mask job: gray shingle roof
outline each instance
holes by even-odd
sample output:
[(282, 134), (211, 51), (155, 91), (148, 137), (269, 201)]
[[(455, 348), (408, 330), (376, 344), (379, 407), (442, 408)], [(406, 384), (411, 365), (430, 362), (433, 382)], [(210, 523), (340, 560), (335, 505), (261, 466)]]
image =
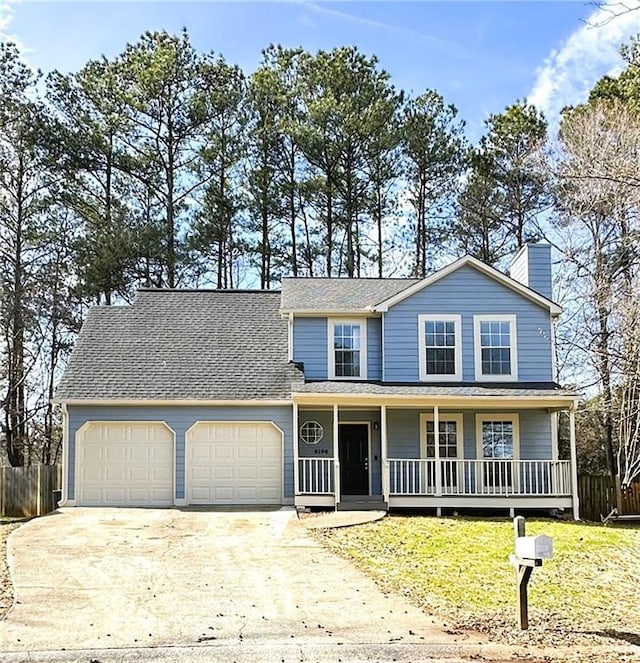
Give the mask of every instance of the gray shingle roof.
[(56, 400), (223, 400), (282, 399), (290, 397), (292, 382), (302, 379), (302, 373), (287, 361), (287, 323), (279, 314), (280, 293), (259, 291), (192, 291), (144, 290), (139, 292), (132, 306), (118, 307), (95, 307), (90, 310), (56, 394)]
[(328, 312), (351, 312), (364, 311), (369, 307), (380, 303), (418, 282), (420, 279), (390, 279), (362, 278), (358, 279), (336, 278), (284, 278), (282, 285), (282, 302), (281, 307), (283, 311), (311, 312), (315, 311)]
[(461, 384), (451, 385), (398, 384), (387, 384), (364, 382), (332, 381), (311, 381), (295, 386), (294, 392), (299, 393), (328, 394), (358, 394), (410, 396), (449, 396), (503, 398), (522, 396), (543, 398), (548, 397), (566, 397), (570, 399), (579, 395), (569, 390), (562, 389), (554, 383), (525, 383), (514, 385)]

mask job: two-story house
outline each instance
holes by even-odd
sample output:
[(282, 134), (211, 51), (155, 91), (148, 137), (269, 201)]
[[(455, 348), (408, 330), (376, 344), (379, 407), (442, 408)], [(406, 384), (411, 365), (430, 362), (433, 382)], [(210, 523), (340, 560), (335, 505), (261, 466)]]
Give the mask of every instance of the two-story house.
[[(289, 504), (337, 508), (406, 507), (441, 509), (470, 508), (571, 508), (577, 517), (574, 411), (578, 396), (556, 385), (554, 323), (561, 310), (552, 300), (550, 246), (531, 243), (518, 252), (508, 276), (472, 258), (465, 257), (424, 279), (284, 278), (281, 292), (237, 291), (140, 290), (132, 306), (91, 308), (56, 396), (64, 414), (65, 505), (142, 505)], [(571, 461), (558, 458), (558, 412), (569, 411)]]

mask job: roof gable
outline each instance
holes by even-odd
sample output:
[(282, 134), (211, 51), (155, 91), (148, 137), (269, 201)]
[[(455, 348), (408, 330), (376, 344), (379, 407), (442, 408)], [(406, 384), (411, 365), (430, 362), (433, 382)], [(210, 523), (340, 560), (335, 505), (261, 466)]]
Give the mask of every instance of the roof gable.
[(395, 305), (465, 266), (469, 266), (473, 268), (540, 306), (549, 310), (552, 315), (558, 315), (562, 312), (562, 308), (551, 300), (518, 282), (494, 268), (482, 262), (471, 256), (465, 256), (429, 276), (414, 283), (375, 306), (375, 311), (385, 312)]

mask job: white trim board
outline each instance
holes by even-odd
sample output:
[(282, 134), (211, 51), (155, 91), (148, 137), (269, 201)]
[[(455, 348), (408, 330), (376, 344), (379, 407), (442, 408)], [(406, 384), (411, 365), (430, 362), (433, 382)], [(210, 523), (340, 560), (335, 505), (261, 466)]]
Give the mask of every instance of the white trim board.
[(321, 406), (349, 406), (355, 409), (367, 409), (383, 405), (391, 407), (416, 408), (432, 407), (436, 405), (451, 408), (485, 408), (490, 411), (496, 408), (511, 408), (515, 407), (524, 409), (555, 408), (567, 411), (574, 403), (579, 403), (579, 398), (571, 396), (556, 396), (552, 395), (539, 397), (525, 396), (494, 396), (423, 395), (349, 393), (294, 392), (293, 399), (298, 405), (314, 407)]
[(188, 406), (236, 406), (240, 407), (245, 406), (257, 407), (274, 406), (287, 406), (291, 405), (292, 399), (283, 399), (259, 400), (255, 399), (243, 400), (222, 399), (214, 400), (177, 399), (93, 399), (52, 399), (51, 403), (58, 404), (63, 404), (69, 406)]

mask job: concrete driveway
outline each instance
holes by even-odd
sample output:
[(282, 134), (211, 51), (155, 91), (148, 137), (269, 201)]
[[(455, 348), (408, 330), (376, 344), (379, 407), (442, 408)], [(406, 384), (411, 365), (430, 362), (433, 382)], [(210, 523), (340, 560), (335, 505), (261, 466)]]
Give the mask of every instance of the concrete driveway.
[(445, 633), (437, 622), (396, 595), (387, 595), (350, 564), (325, 550), (312, 539), (292, 510), (264, 511), (200, 511), (78, 508), (65, 510), (27, 523), (9, 537), (9, 561), (15, 584), (17, 602), (0, 627), (0, 640), (4, 652), (101, 649), (199, 645), (301, 643), (453, 643), (454, 637)]

